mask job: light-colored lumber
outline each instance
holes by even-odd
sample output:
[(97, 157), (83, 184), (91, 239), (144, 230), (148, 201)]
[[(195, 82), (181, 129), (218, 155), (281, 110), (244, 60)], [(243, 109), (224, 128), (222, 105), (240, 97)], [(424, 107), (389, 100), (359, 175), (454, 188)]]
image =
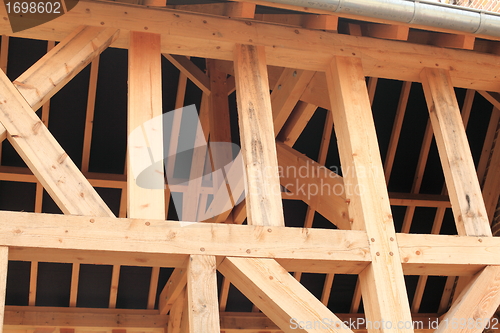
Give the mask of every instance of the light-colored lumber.
[(384, 170), (386, 181), (388, 184), (392, 169), (400, 136), (405, 113), (411, 88), (412, 82), (403, 82), (399, 100), (393, 125), (389, 143), (384, 164)]
[(186, 331), (188, 324), (187, 314), (184, 310), (187, 301), (186, 296), (186, 288), (184, 287), (175, 301), (172, 307), (170, 312), (166, 330), (167, 333), (183, 333)]
[[(293, 193), (298, 195), (298, 197), (341, 229), (350, 229), (350, 224), (348, 216), (348, 205), (346, 202), (346, 195), (348, 191), (354, 191), (355, 187), (349, 188), (345, 187), (343, 179), (332, 171), (293, 149), (282, 143), (278, 142), (276, 143), (279, 165), (280, 181), (282, 185)], [(285, 199), (288, 194), (284, 194)]]
[[(361, 60), (357, 58), (335, 57), (326, 73), (329, 93), (342, 166), (344, 170), (344, 183), (359, 189), (347, 194), (346, 197), (349, 202), (349, 214), (353, 230), (366, 230), (370, 243), (370, 256), (373, 262), (359, 275), (361, 288), (368, 320), (375, 321), (385, 320), (394, 322), (411, 321), (411, 317), (403, 274), (386, 185), (367, 90), (363, 73)], [(398, 332), (412, 332), (412, 330), (403, 329)]]
[(255, 4), (245, 2), (233, 3), (232, 4), (231, 2), (226, 4), (226, 6), (225, 11), (226, 9), (225, 15), (230, 17), (245, 18), (254, 18), (256, 6)]
[(189, 329), (189, 333), (211, 333), (220, 331), (219, 312), (217, 289), (216, 264), (216, 258), (213, 256), (194, 255), (189, 258), (187, 270), (187, 290)]
[[(303, 286), (277, 263), (271, 259), (255, 259), (227, 257), (219, 266), (219, 271), (226, 277), (248, 298), (279, 327), (285, 332), (352, 332), (349, 328), (341, 329), (340, 319), (328, 309)], [(328, 326), (309, 328), (301, 328), (299, 324), (307, 321), (314, 322), (321, 322), (325, 319), (330, 320)]]
[(288, 119), (281, 130), (278, 136), (278, 140), (282, 142), (291, 147), (294, 145), (297, 140), (318, 107), (316, 105), (307, 103), (306, 102), (298, 101), (297, 105), (295, 106)]
[(160, 272), (160, 267), (153, 267), (151, 273), (150, 283), (148, 297), (147, 305), (147, 309), (154, 309), (155, 305), (156, 297), (157, 293), (159, 276)]
[(1, 38), (0, 51), (0, 69), (5, 73), (7, 73), (8, 52), (9, 50), (9, 36), (5, 35), (4, 34)]
[(473, 279), (462, 291), (442, 320), (441, 323), (436, 331), (437, 333), (460, 332), (477, 333), (482, 332), (498, 307), (500, 303), (500, 266), (488, 266), (476, 275)]
[(296, 104), (311, 80), (315, 72), (286, 68), (281, 75), (271, 94), (271, 101), (273, 118), (275, 135), (277, 136), (279, 132), (285, 123)]
[[(80, 268), (80, 264), (78, 263), (73, 263), (72, 266), (71, 282), (70, 287), (70, 295), (69, 306), (72, 307), (76, 307), (77, 305), (78, 291), (79, 280)], [(33, 305), (35, 304), (31, 304), (29, 305)]]
[(362, 25), (363, 35), (371, 37), (387, 39), (406, 41), (408, 39), (409, 31), (409, 27), (401, 25), (393, 24), (379, 24), (367, 23)]
[(338, 17), (334, 15), (318, 15), (312, 14), (314, 15), (307, 15), (303, 17), (303, 27), (310, 29), (316, 29), (329, 31), (336, 32), (338, 28)]
[(94, 119), (95, 103), (97, 88), (98, 71), (99, 67), (99, 60), (100, 58), (98, 54), (91, 63), (89, 83), (87, 102), (85, 125), (82, 155), (82, 164), (81, 169), (83, 173), (88, 172), (90, 157), (90, 152), (92, 140), (93, 123)]
[(30, 267), (30, 283), (29, 288), (28, 305), (31, 306), (35, 306), (36, 302), (37, 285), (38, 265), (38, 261), (32, 261)]
[(451, 201), (458, 233), (462, 235), (477, 236), (491, 236), (491, 232), (487, 218), (487, 214), (476, 173), (459, 108), (448, 71), (441, 69), (427, 68), (422, 71), (423, 87), (436, 140)]
[(63, 212), (69, 214), (104, 216), (113, 216), (113, 214), (54, 138), (33, 111), (30, 106), (19, 92), (12, 84), (3, 71), (0, 75), (0, 94), (4, 97), (0, 106), (0, 121), (7, 130), (9, 140), (35, 175)]
[[(128, 208), (128, 216), (133, 217), (164, 219), (165, 213), (163, 156), (162, 105), (161, 70), (160, 35), (140, 32), (130, 32), (130, 46), (128, 58), (129, 62), (128, 93), (128, 132), (129, 136), (128, 147), (127, 186)], [(148, 174), (147, 188), (137, 182), (140, 172), (154, 164), (154, 171)]]
[[(7, 279), (8, 257), (8, 251), (9, 251), (8, 247), (0, 247), (0, 321), (3, 323), (4, 320), (5, 310), (6, 291), (7, 287)], [(4, 332), (3, 331), (3, 325), (1, 325), (0, 329), (0, 333)]]
[(453, 34), (439, 33), (432, 33), (431, 36), (431, 44), (442, 47), (455, 48), (459, 49), (474, 50), (475, 37), (468, 35)]
[(164, 53), (163, 55), (175, 66), (206, 94), (210, 96), (211, 90), (210, 85), (210, 81), (207, 75), (200, 70), (190, 59), (184, 56), (175, 55), (169, 54)]
[(14, 84), (35, 111), (47, 101), (68, 82), (77, 74), (91, 62), (93, 58), (99, 54), (111, 44), (118, 36), (118, 30), (111, 28), (81, 26), (73, 31), (60, 43), (38, 61), (14, 81)]
[(112, 273), (110, 289), (109, 303), (108, 307), (112, 309), (116, 308), (117, 297), (118, 293), (119, 278), (120, 272), (120, 265), (116, 264), (114, 264), (112, 269)]
[[(84, 24), (95, 26), (106, 26), (126, 30), (145, 31), (162, 34), (165, 41), (162, 45), (162, 53), (175, 54), (226, 60), (232, 60), (234, 43), (261, 45), (266, 49), (267, 64), (272, 65), (293, 68), (324, 71), (333, 56), (350, 56), (354, 53), (363, 59), (364, 75), (369, 76), (419, 82), (420, 71), (426, 67), (434, 67), (437, 63), (440, 68), (461, 68), (450, 73), (454, 86), (489, 91), (500, 91), (500, 85), (491, 68), (497, 65), (497, 55), (472, 52), (468, 50), (457, 50), (425, 45), (413, 45), (411, 54), (408, 53), (408, 44), (397, 41), (383, 40), (366, 37), (350, 36), (321, 31), (287, 27), (266, 23), (254, 22), (250, 25), (227, 18), (191, 13), (177, 14), (176, 10), (131, 7), (127, 4), (83, 2), (58, 20), (21, 32), (15, 36), (29, 38), (59, 40), (66, 36), (78, 26)], [(127, 48), (129, 40), (127, 36), (121, 36), (112, 46)], [(0, 33), (13, 35), (7, 21), (0, 26)]]
[(187, 260), (185, 260), (182, 266), (175, 269), (172, 273), (162, 291), (159, 297), (159, 311), (163, 314), (167, 314), (174, 305), (178, 298), (181, 293), (185, 292), (185, 288), (187, 281)]
[(234, 53), (235, 74), (237, 91), (237, 100), (241, 138), (241, 149), (245, 163), (246, 177), (248, 185), (247, 199), (247, 218), (249, 224), (254, 224), (276, 226), (284, 226), (284, 221), (279, 182), (278, 169), (274, 136), (272, 112), (264, 50), (263, 48), (249, 45), (236, 45)]
[(162, 332), (167, 322), (167, 316), (161, 315), (155, 310), (143, 310), (96, 308), (88, 308), (48, 307), (20, 306), (6, 306), (4, 324), (7, 329), (22, 328), (26, 329), (48, 327), (61, 327), (81, 329), (82, 328), (92, 328), (102, 330), (125, 328), (132, 330), (143, 329), (153, 332)]

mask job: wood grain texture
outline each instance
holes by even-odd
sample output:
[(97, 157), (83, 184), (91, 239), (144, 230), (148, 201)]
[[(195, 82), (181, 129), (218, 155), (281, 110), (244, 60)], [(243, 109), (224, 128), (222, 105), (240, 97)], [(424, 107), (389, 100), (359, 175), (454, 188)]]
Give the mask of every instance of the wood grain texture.
[(245, 163), (248, 188), (246, 199), (251, 209), (247, 209), (248, 223), (261, 225), (284, 226), (284, 221), (279, 182), (277, 159), (274, 134), (272, 112), (264, 50), (263, 48), (249, 45), (236, 45), (234, 56), (238, 111), (241, 136), (241, 149)]
[(187, 270), (187, 290), (189, 329), (189, 333), (212, 333), (220, 331), (217, 285), (216, 266), (216, 258), (213, 256), (193, 255), (189, 258)]
[(492, 235), (484, 202), (462, 119), (451, 80), (448, 71), (441, 69), (427, 68), (422, 71), (421, 77), (430, 117), (443, 169), (458, 232), (460, 235), (477, 236), (488, 236)]
[[(372, 262), (359, 276), (367, 319), (374, 322), (384, 320), (394, 323), (401, 322), (411, 322), (410, 311), (392, 216), (371, 109), (368, 93), (360, 59), (352, 57), (335, 57), (327, 70), (326, 75), (333, 117), (343, 171), (344, 183), (352, 188), (350, 192), (346, 186), (346, 197), (349, 202), (349, 214), (353, 230), (365, 230), (370, 241), (370, 254)], [(397, 332), (412, 332), (411, 329), (398, 329)], [(392, 330), (382, 329), (382, 332)]]

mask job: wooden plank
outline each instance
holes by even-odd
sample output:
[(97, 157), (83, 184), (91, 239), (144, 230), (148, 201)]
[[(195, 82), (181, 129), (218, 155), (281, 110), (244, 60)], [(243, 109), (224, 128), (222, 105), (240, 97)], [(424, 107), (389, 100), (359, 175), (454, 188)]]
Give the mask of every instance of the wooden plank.
[[(72, 307), (77, 307), (78, 289), (79, 282), (80, 264), (78, 263), (73, 263), (72, 266), (71, 282), (70, 287), (70, 297), (69, 306)], [(29, 305), (33, 305), (35, 304), (31, 304)]]
[(114, 264), (112, 269), (112, 273), (110, 289), (109, 305), (108, 307), (112, 309), (116, 308), (117, 297), (118, 293), (118, 289), (120, 270), (120, 265), (116, 264)]
[(96, 308), (41, 307), (27, 306), (6, 306), (4, 324), (7, 329), (28, 329), (33, 328), (56, 327), (76, 328), (78, 330), (84, 328), (94, 328), (93, 331), (97, 328), (101, 331), (124, 328), (136, 331), (141, 328), (153, 332), (162, 332), (167, 323), (167, 316), (161, 315), (155, 310), (143, 310)]
[(68, 82), (84, 68), (99, 54), (111, 44), (118, 36), (118, 30), (111, 28), (82, 26), (74, 30), (60, 43), (38, 61), (14, 81), (14, 84), (28, 102), (35, 111), (47, 101)]
[(219, 314), (217, 287), (216, 264), (216, 258), (212, 256), (194, 255), (189, 258), (187, 270), (187, 289), (188, 311), (187, 315), (189, 320), (189, 332), (196, 333), (211, 333), (220, 331)]
[[(333, 116), (342, 166), (349, 171), (344, 174), (344, 183), (359, 188), (358, 192), (347, 193), (346, 197), (349, 202), (349, 213), (352, 229), (365, 230), (370, 241), (370, 255), (373, 262), (359, 275), (367, 319), (371, 321), (411, 322), (411, 317), (395, 231), (377, 141), (361, 60), (357, 58), (335, 57), (326, 73), (329, 93), (332, 104)], [(411, 329), (403, 329), (398, 332), (411, 332)]]
[(255, 4), (245, 2), (241, 2), (239, 3), (227, 3), (226, 6), (226, 11), (225, 15), (230, 17), (245, 18), (254, 18), (256, 6)]
[(264, 48), (247, 45), (236, 45), (234, 54), (235, 70), (240, 133), (241, 131), (241, 148), (246, 168), (246, 177), (248, 185), (247, 199), (247, 206), (254, 207), (253, 209), (247, 209), (248, 223), (273, 226), (284, 226), (283, 210), (281, 200), (276, 152), (274, 141), (272, 112), (264, 50)]
[(441, 322), (436, 332), (438, 333), (451, 332), (482, 332), (490, 320), (500, 303), (500, 266), (488, 266), (474, 277), (473, 279), (461, 293)]
[(159, 310), (161, 314), (167, 314), (174, 305), (178, 298), (185, 289), (187, 281), (187, 272), (186, 268), (188, 263), (186, 259), (181, 267), (177, 267), (172, 273), (162, 291), (159, 297)]
[(153, 309), (155, 308), (155, 304), (157, 292), (159, 276), (160, 272), (160, 267), (153, 267), (152, 269), (150, 283), (148, 297), (147, 305), (147, 309)]
[(475, 37), (470, 35), (452, 34), (439, 33), (435, 33), (431, 35), (431, 43), (436, 46), (454, 48), (470, 50), (474, 50)]
[(371, 37), (387, 39), (396, 40), (406, 41), (408, 39), (409, 31), (409, 27), (401, 25), (393, 24), (382, 24), (366, 23), (361, 26), (363, 31), (363, 35)]
[(332, 15), (317, 15), (313, 14), (304, 16), (303, 21), (303, 25), (305, 28), (312, 29), (326, 30), (327, 31), (336, 32), (338, 29), (338, 16)]
[(386, 181), (388, 184), (394, 161), (396, 152), (400, 136), (405, 113), (407, 105), (412, 82), (404, 82), (402, 87), (394, 121), (388, 147), (384, 164), (384, 172)]
[[(282, 185), (293, 193), (298, 194), (298, 197), (341, 229), (350, 229), (351, 225), (349, 221), (348, 208), (346, 201), (346, 192), (354, 190), (354, 188), (349, 189), (345, 187), (343, 179), (332, 171), (323, 166), (311, 159), (282, 143), (278, 142), (276, 144), (280, 169), (280, 181)], [(285, 199), (288, 196), (284, 194)]]
[[(163, 163), (155, 163), (163, 160), (162, 102), (161, 71), (160, 35), (140, 32), (130, 32), (129, 62), (128, 95), (128, 131), (129, 137), (128, 148), (127, 185), (128, 207), (128, 216), (146, 218), (165, 219), (164, 178)], [(137, 182), (137, 177), (142, 170), (154, 164), (155, 170), (148, 179), (148, 185), (153, 186), (149, 188), (141, 187)], [(139, 135), (133, 137), (134, 133)]]
[(187, 328), (187, 314), (184, 310), (187, 301), (186, 298), (186, 288), (184, 288), (174, 303), (170, 312), (166, 330), (167, 333), (184, 333)]
[[(165, 42), (162, 46), (162, 53), (177, 54), (225, 60), (232, 60), (233, 56), (234, 43), (260, 45), (266, 48), (267, 64), (292, 68), (323, 71), (334, 55), (345, 56), (355, 54), (363, 59), (364, 75), (369, 76), (418, 82), (420, 71), (425, 67), (433, 67), (436, 63), (442, 68), (460, 68), (451, 72), (453, 84), (458, 87), (471, 88), (490, 91), (500, 91), (500, 85), (492, 72), (488, 69), (497, 66), (497, 56), (491, 54), (471, 53), (467, 50), (456, 50), (424, 45), (412, 45), (410, 54), (408, 44), (394, 41), (344, 35), (327, 32), (280, 26), (273, 24), (254, 22), (250, 25), (226, 18), (200, 14), (182, 13), (171, 10), (148, 8), (133, 8), (125, 4), (95, 3), (83, 1), (83, 5), (75, 8), (57, 20), (16, 34), (19, 37), (55, 40), (59, 40), (80, 25), (102, 26), (101, 21), (105, 25), (119, 29), (141, 31), (145, 30), (144, 21), (148, 21), (147, 32), (163, 34)], [(127, 36), (121, 36), (112, 46), (127, 48), (129, 40)], [(6, 21), (0, 28), (0, 33), (13, 35)]]
[(464, 127), (450, 77), (447, 71), (442, 69), (428, 68), (422, 71), (422, 78), (424, 91), (435, 136), (451, 201), (458, 233), (462, 235), (479, 236), (492, 236), (487, 218), (487, 214), (476, 173)]
[(307, 103), (306, 102), (298, 101), (297, 105), (295, 106), (286, 122), (280, 132), (278, 136), (278, 140), (283, 142), (288, 146), (292, 147), (295, 143), (318, 107), (316, 105)]
[(3, 72), (0, 75), (0, 91), (3, 101), (0, 105), (0, 121), (9, 133), (8, 139), (63, 212), (69, 214), (103, 216), (113, 216), (113, 214), (54, 138), (33, 111), (30, 106), (19, 92), (12, 84)]
[(30, 275), (29, 290), (28, 305), (31, 306), (35, 306), (36, 302), (37, 285), (38, 267), (38, 262), (36, 261), (32, 261), (30, 267)]
[[(0, 247), (0, 304), (0, 322), (4, 322), (6, 292), (7, 286), (7, 280), (8, 258), (8, 253), (9, 249), (6, 247)], [(4, 332), (3, 331), (3, 323), (0, 328), (0, 333)]]
[(277, 136), (296, 104), (314, 75), (316, 72), (286, 68), (283, 72), (273, 89), (271, 96), (272, 114), (273, 116), (275, 136)]
[(82, 172), (88, 172), (90, 157), (90, 152), (92, 140), (92, 135), (94, 118), (95, 104), (96, 95), (99, 64), (99, 56), (96, 56), (91, 64), (90, 73), (87, 103), (85, 124), (83, 145), (82, 154), (82, 166), (81, 168)]
[[(341, 329), (340, 319), (330, 311), (315, 297), (276, 262), (271, 259), (255, 259), (227, 257), (219, 266), (219, 271), (226, 277), (267, 316), (279, 327), (285, 332), (352, 332), (349, 328)], [(324, 319), (332, 321), (325, 325), (319, 325), (312, 328), (305, 325), (301, 327), (299, 323), (308, 321), (322, 323)]]
[(209, 95), (211, 94), (210, 81), (207, 75), (200, 70), (191, 60), (184, 56), (175, 55), (163, 53), (163, 55), (187, 77), (199, 88), (206, 94)]
[(9, 46), (9, 36), (4, 35), (1, 37), (0, 52), (0, 68), (5, 74), (7, 71), (8, 54)]

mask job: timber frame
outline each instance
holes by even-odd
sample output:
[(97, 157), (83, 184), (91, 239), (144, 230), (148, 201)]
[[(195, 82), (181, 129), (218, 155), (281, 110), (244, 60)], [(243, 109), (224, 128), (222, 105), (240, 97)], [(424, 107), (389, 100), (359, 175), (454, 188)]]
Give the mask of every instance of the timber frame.
[[(367, 22), (361, 17), (350, 17), (343, 23), (349, 34), (337, 33), (339, 17), (322, 12), (302, 14), (297, 7), (286, 23), (272, 15), (255, 14), (256, 5), (274, 5), (263, 1), (241, 1), (210, 5), (174, 6), (153, 1), (137, 4), (83, 0), (71, 11), (43, 25), (14, 34), (6, 22), (1, 24), (0, 79), (0, 137), (9, 141), (30, 168), (0, 166), (0, 179), (38, 184), (34, 213), (0, 211), (0, 312), (6, 332), (41, 331), (66, 333), (78, 331), (135, 332), (351, 332), (353, 327), (343, 327), (339, 323), (356, 317), (388, 325), (366, 327), (369, 332), (482, 332), (481, 326), (458, 328), (452, 325), (430, 326), (436, 320), (451, 323), (463, 318), (478, 322), (491, 320), (500, 304), (500, 239), (493, 237), (491, 226), (500, 195), (500, 147), (494, 145), (500, 117), (500, 59), (497, 42), (487, 36), (457, 35), (449, 31), (428, 31), (423, 27), (396, 26), (390, 22)], [(140, 188), (132, 172), (114, 176), (89, 172), (89, 151), (100, 53), (109, 47), (128, 49), (128, 132), (162, 114), (161, 55), (180, 69), (176, 108), (182, 108), (188, 78), (202, 91), (200, 114), (201, 129), (196, 139), (231, 143), (228, 95), (236, 90), (241, 148), (247, 184), (245, 201), (204, 223), (190, 223), (197, 218), (192, 208), (207, 203), (207, 193), (181, 189), (177, 184), (161, 190)], [(79, 169), (47, 128), (49, 100), (86, 66), (91, 68), (82, 165)], [(387, 189), (412, 81), (422, 84), (430, 120), (424, 139), (412, 193), (389, 193)], [(341, 177), (328, 170), (300, 182), (360, 189), (342, 194), (309, 196), (292, 190), (282, 193), (279, 188), (296, 180), (279, 172), (279, 167), (306, 167), (318, 170), (325, 165), (334, 124), (342, 168), (348, 171)], [(35, 307), (37, 264), (46, 262), (73, 263), (69, 308)], [(383, 164), (371, 109), (377, 78), (404, 81), (386, 158)], [(93, 309), (76, 307), (79, 264), (113, 265), (109, 309)], [(122, 265), (152, 267), (147, 310), (115, 309), (120, 269)], [(9, 36), (50, 41), (48, 53), (12, 82), (5, 73)], [(476, 90), (494, 106), (477, 172), (469, 145), (465, 125)], [(29, 306), (4, 306), (8, 260), (32, 262)], [(314, 161), (292, 147), (319, 106), (328, 110), (318, 160)], [(350, 314), (333, 313), (327, 306), (335, 274), (354, 274), (359, 276)], [(441, 195), (419, 194), (426, 157), (434, 134), (446, 183)], [(439, 313), (425, 315), (418, 312), (428, 275), (448, 276), (448, 295), (445, 291)], [(303, 228), (285, 227), (282, 199), (302, 200), (309, 206)], [(437, 211), (432, 234), (409, 234), (415, 207), (435, 207)], [(257, 311), (249, 313), (225, 312), (230, 282), (255, 305)], [(301, 273), (326, 273), (322, 297), (316, 297), (300, 283)], [(93, 187), (113, 187), (122, 191), (118, 218)], [(181, 221), (166, 221), (171, 191), (186, 195)], [(458, 235), (438, 234), (446, 208), (452, 209)], [(162, 155), (163, 146), (133, 147), (128, 151), (127, 171), (145, 150)], [(42, 214), (41, 198), (44, 188), (64, 214)], [(396, 232), (391, 205), (407, 207), (401, 232)], [(404, 275), (420, 275), (412, 303), (405, 287)], [(315, 211), (331, 222), (337, 229), (312, 228)], [(158, 286), (159, 267), (175, 268), (165, 286)], [(199, 69), (188, 57), (207, 58), (207, 74)], [(468, 89), (461, 111), (454, 88)], [(427, 325), (413, 329), (404, 324), (421, 319)], [(217, 270), (224, 276), (220, 291), (217, 286)], [(326, 317), (335, 325), (311, 325), (306, 323), (324, 323)], [(363, 296), (364, 314), (357, 313)], [(202, 173), (193, 164), (191, 175)], [(157, 170), (163, 182), (164, 170)], [(42, 117), (34, 113), (42, 107)], [(236, 189), (245, 192), (241, 182)], [(222, 189), (212, 188), (211, 195)]]

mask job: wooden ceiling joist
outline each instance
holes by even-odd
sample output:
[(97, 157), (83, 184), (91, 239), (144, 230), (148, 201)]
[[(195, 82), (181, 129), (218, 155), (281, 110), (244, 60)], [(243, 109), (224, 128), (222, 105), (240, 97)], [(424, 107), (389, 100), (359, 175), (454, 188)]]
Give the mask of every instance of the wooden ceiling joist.
[[(343, 35), (315, 30), (287, 27), (271, 24), (231, 19), (200, 14), (180, 13), (168, 9), (144, 8), (122, 4), (80, 1), (78, 5), (68, 13), (53, 21), (36, 28), (17, 33), (15, 36), (38, 39), (61, 40), (80, 25), (105, 26), (123, 30), (144, 31), (161, 34), (165, 40), (162, 44), (162, 53), (202, 57), (232, 61), (234, 44), (246, 44), (265, 46), (267, 64), (316, 71), (325, 71), (333, 56), (355, 56), (362, 59), (363, 72), (365, 76), (420, 82), (420, 71), (426, 67), (436, 67), (450, 69), (450, 75), (454, 86), (489, 91), (500, 91), (500, 84), (490, 69), (498, 65), (498, 59), (496, 55), (477, 53), (471, 58), (469, 51), (448, 49), (424, 45), (414, 45), (408, 54), (406, 43), (394, 41)], [(127, 48), (129, 44), (128, 34), (123, 32), (111, 46)], [(10, 27), (6, 21), (0, 28), (0, 34), (11, 35)], [(144, 26), (143, 18), (148, 21), (148, 26)], [(459, 63), (461, 70), (454, 70)], [(107, 20), (109, 14), (113, 19)], [(51, 24), (56, 24), (51, 30)]]
[[(117, 333), (140, 331), (178, 333), (261, 331), (280, 332), (351, 332), (338, 326), (325, 329), (294, 327), (295, 322), (320, 322), (326, 318), (336, 321), (358, 314), (334, 314), (328, 307), (336, 273), (360, 275), (350, 312), (359, 311), (361, 295), (367, 320), (372, 322), (411, 323), (418, 316), (429, 274), (449, 276), (440, 306), (446, 321), (461, 318), (490, 319), (499, 305), (500, 240), (492, 236), (488, 219), (500, 196), (498, 169), (500, 150), (494, 142), (500, 113), (494, 108), (477, 173), (485, 184), (481, 192), (464, 125), (470, 116), (476, 90), (497, 107), (500, 82), (494, 69), (500, 65), (500, 56), (474, 51), (474, 36), (425, 32), (435, 46), (412, 44), (416, 35), (409, 27), (385, 22), (346, 22), (351, 35), (337, 34), (338, 17), (319, 11), (316, 15), (294, 14), (279, 18), (255, 14), (257, 4), (267, 4), (260, 0), (198, 7), (226, 17), (186, 11), (83, 0), (71, 12), (45, 24), (12, 35), (6, 22), (0, 23), (0, 33), (22, 37), (62, 41), (13, 82), (0, 72), (0, 138), (8, 138), (33, 173), (24, 168), (0, 166), (0, 179), (41, 183), (66, 215), (42, 214), (43, 188), (37, 184), (34, 213), (0, 212), (0, 309), (7, 332), (30, 330), (64, 333), (95, 330)], [(227, 97), (235, 90), (244, 167), (239, 164), (225, 172), (218, 188), (203, 187), (201, 173), (219, 169), (232, 161), (232, 154), (195, 154), (189, 173), (197, 186), (164, 185), (164, 177), (176, 168), (172, 160), (163, 165), (162, 122), (138, 144), (129, 145), (125, 173), (118, 175), (91, 173), (89, 167), (100, 53), (109, 46), (128, 49), (128, 135), (148, 121), (161, 117), (163, 97), (161, 58), (162, 53), (179, 71), (175, 108), (184, 107), (187, 78), (203, 92), (195, 143), (232, 142), (233, 111)], [(73, 163), (47, 128), (49, 99), (91, 62), (81, 170)], [(388, 193), (387, 186), (393, 169), (413, 82), (421, 82), (430, 113), (411, 193)], [(39, 310), (36, 305), (38, 262), (72, 263), (68, 310)], [(403, 80), (384, 170), (372, 110), (381, 79)], [(82, 263), (112, 265), (108, 309), (94, 310), (77, 308)], [(120, 311), (118, 290), (122, 265), (152, 267), (145, 311)], [(28, 307), (8, 307), (3, 315), (8, 260), (31, 261)], [(317, 162), (300, 153), (295, 145), (319, 106), (327, 110)], [(196, 224), (203, 208), (218, 209), (218, 191), (227, 191), (226, 178), (245, 171), (248, 187), (241, 181), (233, 196), (245, 193), (245, 201), (233, 209), (233, 200), (221, 215)], [(441, 194), (421, 194), (423, 178), (434, 132), (446, 181)], [(284, 227), (283, 199), (303, 200), (307, 206), (303, 228)], [(254, 312), (246, 315), (225, 313), (231, 282), (254, 304)], [(436, 207), (431, 234), (409, 234), (417, 207)], [(117, 219), (91, 185), (122, 189), (120, 215)], [(136, 165), (147, 166), (159, 161), (156, 176), (158, 190), (138, 187)], [(337, 139), (343, 178), (325, 166), (333, 131)], [(300, 283), (302, 273), (326, 273), (318, 298)], [(172, 191), (184, 196), (179, 222), (166, 221)], [(459, 236), (439, 235), (447, 207), (453, 209)], [(400, 235), (396, 231), (390, 205), (407, 207)], [(409, 304), (404, 275), (419, 275), (413, 304)], [(182, 118), (177, 117), (174, 125), (169, 154), (177, 152)], [(316, 211), (341, 230), (313, 228)], [(160, 294), (160, 267), (175, 268)], [(0, 68), (6, 69), (8, 37), (3, 36), (0, 54)], [(467, 88), (461, 116), (457, 101), (455, 87)], [(189, 57), (207, 57), (205, 74)], [(291, 175), (287, 167), (314, 172), (311, 176)], [(414, 330), (406, 326), (397, 332), (428, 332), (429, 325)], [(217, 270), (224, 275), (218, 301)], [(343, 193), (323, 193), (326, 184), (332, 192), (337, 186)], [(457, 332), (441, 324), (437, 332)], [(45, 104), (40, 120), (33, 111)], [(346, 21), (340, 21), (339, 32), (345, 30)], [(322, 192), (311, 195), (313, 185)], [(302, 184), (308, 187), (307, 194), (300, 190)], [(297, 180), (296, 191), (289, 184)], [(280, 185), (290, 191), (281, 194)], [(480, 332), (476, 328), (462, 332)], [(158, 310), (154, 310), (158, 293)]]

